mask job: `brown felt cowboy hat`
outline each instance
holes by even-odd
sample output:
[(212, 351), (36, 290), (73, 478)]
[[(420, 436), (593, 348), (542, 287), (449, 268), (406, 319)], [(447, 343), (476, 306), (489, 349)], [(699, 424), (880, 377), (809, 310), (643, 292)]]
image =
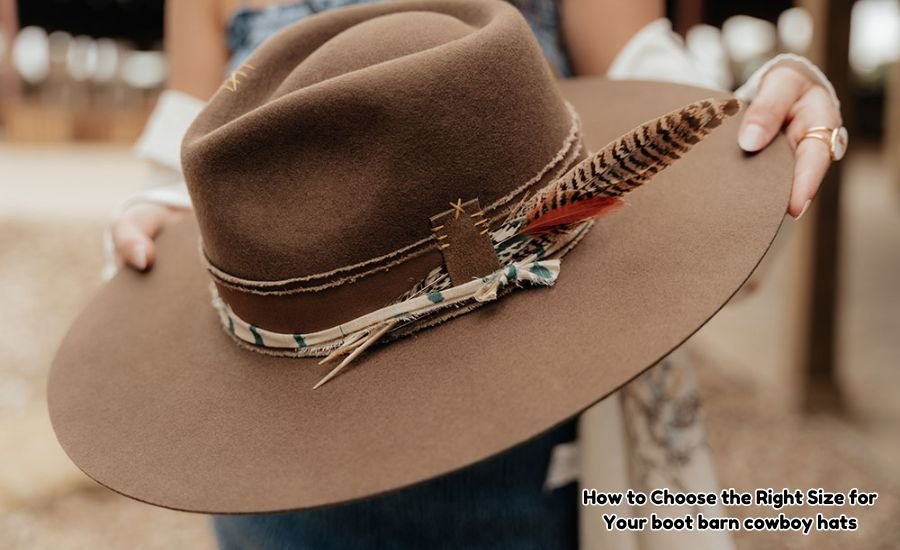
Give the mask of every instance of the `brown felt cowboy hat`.
[[(276, 35), (226, 81), (191, 127), (183, 144), (183, 166), (197, 216), (167, 229), (158, 240), (158, 263), (148, 275), (124, 270), (101, 291), (74, 325), (58, 352), (49, 381), (50, 414), (61, 444), (77, 465), (98, 482), (135, 499), (175, 509), (216, 513), (262, 512), (315, 507), (377, 495), (465, 467), (534, 437), (601, 400), (681, 344), (731, 298), (764, 255), (784, 216), (790, 185), (791, 153), (782, 140), (755, 156), (744, 156), (736, 146), (737, 102), (711, 91), (674, 85), (589, 79), (556, 84), (522, 16), (505, 2), (419, 0), (365, 5), (317, 15)], [(590, 152), (642, 123), (660, 117), (594, 154)], [(348, 358), (349, 365), (320, 387), (312, 388)], [(624, 194), (644, 183), (616, 213)]]

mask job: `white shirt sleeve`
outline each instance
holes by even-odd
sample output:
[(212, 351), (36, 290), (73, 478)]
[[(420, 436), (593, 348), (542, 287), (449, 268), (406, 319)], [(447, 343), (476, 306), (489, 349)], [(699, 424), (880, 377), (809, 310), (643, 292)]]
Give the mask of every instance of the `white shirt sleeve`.
[(187, 94), (172, 90), (166, 90), (161, 95), (134, 149), (136, 156), (150, 162), (154, 166), (149, 187), (129, 199), (121, 208), (125, 208), (137, 202), (152, 202), (178, 208), (191, 208), (190, 201), (183, 179), (180, 155), (181, 143), (190, 125), (204, 106), (204, 102)]
[[(190, 125), (204, 106), (204, 102), (187, 94), (170, 89), (162, 93), (134, 149), (136, 156), (149, 162), (151, 169), (148, 173), (147, 187), (129, 198), (117, 209), (115, 216), (119, 215), (127, 208), (135, 203), (149, 202), (182, 209), (191, 209), (191, 202), (182, 174), (180, 155), (181, 143)], [(110, 228), (104, 233), (104, 245), (105, 259), (103, 273), (104, 280), (112, 277), (117, 270), (116, 253)]]
[[(690, 53), (679, 36), (673, 32), (669, 19), (658, 19), (645, 26), (627, 43), (613, 61), (606, 75), (611, 79), (653, 80), (702, 86), (715, 89), (721, 89), (713, 75), (720, 73), (720, 68), (707, 67), (704, 62)], [(836, 107), (840, 105), (833, 86), (818, 67), (805, 58), (794, 54), (780, 54), (770, 60), (751, 75), (747, 82), (735, 91), (736, 97), (749, 102), (756, 96), (760, 84), (765, 75), (777, 66), (791, 66), (821, 85), (829, 92)]]
[(652, 80), (718, 88), (716, 81), (704, 68), (701, 63), (690, 55), (680, 37), (672, 31), (671, 23), (668, 19), (662, 18), (649, 23), (634, 35), (614, 59), (607, 73), (607, 77), (614, 80)]
[(748, 80), (734, 92), (737, 98), (750, 102), (757, 94), (760, 83), (767, 73), (778, 66), (789, 66), (800, 72), (819, 84), (829, 93), (836, 109), (840, 111), (840, 103), (833, 85), (818, 67), (806, 58), (795, 54), (785, 53), (776, 56), (768, 61), (752, 74)]
[(181, 142), (190, 125), (204, 106), (204, 102), (190, 95), (174, 90), (166, 90), (160, 96), (156, 106), (148, 120), (141, 135), (134, 148), (135, 154), (140, 158), (146, 159), (180, 173), (181, 172), (180, 151)]

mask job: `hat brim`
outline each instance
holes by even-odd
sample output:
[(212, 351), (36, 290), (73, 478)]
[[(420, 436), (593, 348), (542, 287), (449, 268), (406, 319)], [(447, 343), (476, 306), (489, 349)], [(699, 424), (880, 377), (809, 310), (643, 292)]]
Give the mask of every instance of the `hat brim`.
[[(157, 265), (145, 276), (126, 269), (100, 291), (71, 329), (60, 348), (50, 372), (48, 396), (51, 419), (62, 447), (85, 473), (103, 485), (137, 500), (173, 509), (211, 513), (271, 512), (316, 507), (377, 495), (460, 469), (528, 440), (586, 409), (656, 363), (708, 321), (742, 285), (769, 247), (784, 217), (791, 183), (793, 155), (782, 137), (758, 155), (743, 155), (735, 139), (740, 117), (734, 117), (628, 200), (630, 206), (596, 224), (582, 243), (564, 258), (560, 277), (554, 288), (526, 288), (444, 324), (374, 350), (332, 382), (313, 392), (312, 387), (331, 367), (317, 365), (316, 360), (269, 357), (240, 348), (222, 329), (210, 303), (209, 278), (198, 261), (196, 224), (190, 219), (170, 228), (159, 237)], [(581, 114), (587, 144), (595, 149), (642, 122), (697, 99), (722, 94), (680, 85), (591, 79), (562, 83), (563, 92)]]

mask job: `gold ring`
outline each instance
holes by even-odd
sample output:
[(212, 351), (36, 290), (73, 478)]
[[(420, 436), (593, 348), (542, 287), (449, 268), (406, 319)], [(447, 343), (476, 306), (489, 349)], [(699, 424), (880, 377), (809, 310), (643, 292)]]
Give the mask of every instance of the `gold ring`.
[(843, 158), (847, 150), (849, 139), (848, 133), (845, 127), (831, 128), (823, 126), (819, 126), (808, 129), (800, 139), (800, 141), (807, 139), (815, 139), (824, 143), (829, 147), (830, 155), (832, 161), (838, 161)]

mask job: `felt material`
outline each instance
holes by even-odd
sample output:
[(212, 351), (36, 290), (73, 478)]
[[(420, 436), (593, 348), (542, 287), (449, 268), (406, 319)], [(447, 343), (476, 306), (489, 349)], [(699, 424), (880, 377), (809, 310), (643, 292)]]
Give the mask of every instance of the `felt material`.
[[(123, 271), (95, 298), (65, 338), (51, 370), (48, 392), (51, 419), (61, 444), (75, 463), (98, 482), (138, 500), (176, 509), (223, 513), (260, 512), (314, 507), (369, 497), (447, 473), (497, 454), (564, 421), (611, 393), (678, 346), (713, 315), (743, 283), (765, 253), (783, 218), (791, 186), (792, 154), (783, 137), (757, 155), (744, 155), (735, 142), (740, 117), (733, 117), (677, 163), (627, 198), (629, 205), (597, 222), (580, 244), (565, 257), (557, 285), (512, 294), (445, 323), (371, 351), (332, 382), (313, 392), (311, 386), (329, 370), (314, 360), (270, 357), (239, 348), (222, 329), (209, 301), (208, 276), (197, 260), (197, 227), (192, 219), (165, 230), (159, 239), (158, 260), (150, 274)], [(721, 94), (680, 85), (591, 79), (561, 83), (561, 90), (581, 114), (587, 145), (597, 148), (646, 120), (697, 99)]]
[(500, 269), (500, 264), (489, 234), (490, 228), (489, 219), (484, 216), (477, 198), (463, 203), (460, 199), (452, 209), (432, 217), (431, 224), (448, 273), (453, 285), (462, 285), (476, 278), (488, 275)]
[[(362, 5), (323, 13), (288, 27), (262, 45), (213, 97), (187, 133), (183, 146), (183, 167), (210, 261), (219, 269), (243, 279), (270, 281), (321, 273), (376, 258), (431, 237), (428, 218), (459, 198), (478, 198), (486, 206), (507, 195), (538, 172), (559, 150), (571, 128), (571, 117), (527, 23), (513, 6), (500, 1), (415, 0)], [(396, 274), (387, 270), (381, 277), (389, 286)]]
[[(520, 198), (581, 157), (571, 115), (520, 12), (504, 2), (417, 0), (365, 6), (329, 12), (294, 25), (274, 37), (226, 80), (187, 133), (183, 145), (184, 168), (209, 262), (228, 277), (217, 277), (218, 293), (240, 318), (257, 327), (281, 333), (307, 333), (340, 324), (390, 304), (441, 263), (440, 244), (427, 219), (461, 197), (483, 199), (485, 219), (500, 219)], [(498, 267), (488, 241), (459, 242), (452, 253), (451, 279), (469, 280), (469, 271), (487, 275)], [(260, 289), (253, 282), (315, 279)], [(540, 176), (554, 158), (557, 166)]]
[(441, 255), (436, 249), (390, 268), (390, 277), (364, 277), (350, 284), (344, 284), (318, 291), (295, 294), (278, 294), (262, 295), (244, 292), (216, 283), (219, 294), (238, 316), (257, 326), (277, 332), (292, 333), (309, 333), (335, 326), (390, 304), (420, 281), (433, 269), (441, 264)]

